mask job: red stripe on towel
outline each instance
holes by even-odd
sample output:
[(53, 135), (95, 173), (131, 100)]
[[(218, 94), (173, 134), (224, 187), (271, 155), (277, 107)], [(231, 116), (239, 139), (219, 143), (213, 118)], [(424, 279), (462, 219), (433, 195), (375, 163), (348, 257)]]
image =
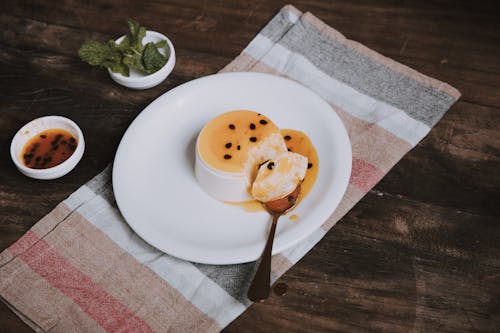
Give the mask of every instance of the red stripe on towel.
[(369, 163), (361, 159), (353, 157), (352, 164), (352, 171), (350, 181), (351, 184), (357, 187), (365, 193), (375, 186), (378, 181), (385, 175), (381, 170)]
[(9, 252), (15, 257), (26, 251), (38, 241), (39, 239), (31, 230), (27, 232), (13, 244), (8, 248)]
[[(77, 305), (107, 331), (118, 332), (153, 332), (146, 322), (137, 316), (126, 306), (121, 303), (98, 284), (81, 272), (63, 257), (43, 239), (38, 239), (38, 241), (26, 251), (22, 252), (19, 256), (30, 268), (44, 278), (53, 286), (73, 300)], [(28, 231), (26, 235), (29, 239), (38, 238), (33, 232)]]

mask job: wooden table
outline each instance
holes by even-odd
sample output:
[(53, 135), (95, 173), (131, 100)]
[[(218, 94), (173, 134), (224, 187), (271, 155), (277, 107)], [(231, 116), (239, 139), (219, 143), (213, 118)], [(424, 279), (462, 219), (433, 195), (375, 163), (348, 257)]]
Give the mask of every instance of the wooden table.
[[(500, 331), (500, 125), (500, 13), (494, 1), (385, 1), (363, 0), (355, 2), (299, 0), (293, 4), (301, 10), (311, 12), (346, 35), (385, 55), (456, 87), (464, 94), (425, 139), (398, 163), (385, 178), (335, 226), (314, 249), (279, 280), (289, 287), (285, 296), (274, 295), (264, 303), (254, 305), (226, 328), (226, 332), (290, 332), (363, 331), (417, 332)], [(121, 136), (137, 114), (156, 97), (181, 83), (216, 72), (238, 54), (286, 2), (261, 0), (251, 2), (175, 0), (160, 2), (136, 1), (96, 1), (92, 4), (74, 1), (3, 1), (0, 7), (0, 106), (0, 251), (9, 246), (58, 203), (111, 162)], [(112, 82), (104, 70), (91, 68), (77, 58), (77, 49), (86, 38), (103, 40), (121, 35), (127, 17), (132, 17), (152, 29), (166, 33), (176, 45), (178, 61), (173, 74), (161, 85), (146, 91), (131, 91)], [(76, 169), (62, 179), (41, 182), (20, 175), (10, 160), (9, 149), (11, 138), (22, 125), (34, 118), (50, 114), (67, 115), (83, 128), (87, 143), (85, 156)], [(0, 307), (0, 332), (30, 332), (29, 328), (2, 303)]]

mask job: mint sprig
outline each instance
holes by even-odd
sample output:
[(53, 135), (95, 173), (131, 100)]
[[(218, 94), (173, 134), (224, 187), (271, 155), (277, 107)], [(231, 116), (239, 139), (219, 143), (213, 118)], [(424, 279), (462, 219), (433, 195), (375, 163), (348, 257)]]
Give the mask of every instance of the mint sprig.
[[(92, 40), (84, 43), (78, 51), (79, 57), (84, 61), (94, 66), (99, 66), (105, 68), (109, 68), (112, 72), (121, 74), (128, 77), (130, 69), (134, 69), (144, 74), (150, 74), (156, 72), (165, 65), (170, 54), (166, 40), (155, 43), (151, 42), (143, 45), (142, 41), (146, 34), (146, 28), (139, 25), (139, 23), (129, 18), (127, 22), (129, 28), (129, 32), (118, 45), (113, 39), (105, 43)], [(166, 57), (159, 50), (159, 48), (165, 48), (166, 52)]]

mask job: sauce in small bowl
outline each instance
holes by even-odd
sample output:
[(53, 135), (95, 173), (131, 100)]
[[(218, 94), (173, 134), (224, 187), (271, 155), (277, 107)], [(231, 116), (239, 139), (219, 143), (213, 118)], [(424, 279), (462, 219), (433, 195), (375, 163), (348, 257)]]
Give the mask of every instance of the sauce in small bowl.
[(71, 133), (62, 129), (49, 129), (39, 133), (27, 141), (27, 142), (24, 146), (21, 154), (24, 165), (30, 168), (37, 169), (45, 169), (53, 167), (62, 163), (70, 157), (76, 149), (78, 143)]
[(84, 143), (83, 134), (80, 129), (74, 122), (67, 118), (58, 116), (48, 116), (33, 120), (24, 126), (17, 132), (12, 141), (11, 148), (11, 157), (14, 163), (20, 172), (32, 178), (41, 179), (55, 179), (63, 176), (73, 169), (80, 160), (83, 155), (85, 143)]

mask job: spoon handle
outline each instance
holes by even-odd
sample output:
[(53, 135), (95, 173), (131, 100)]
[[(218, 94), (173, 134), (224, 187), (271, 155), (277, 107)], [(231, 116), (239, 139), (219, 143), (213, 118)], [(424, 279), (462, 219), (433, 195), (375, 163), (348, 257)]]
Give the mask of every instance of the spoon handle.
[(250, 300), (254, 302), (259, 301), (266, 299), (269, 295), (270, 291), (270, 281), (271, 259), (273, 243), (277, 222), (280, 215), (276, 213), (273, 217), (272, 223), (268, 238), (264, 249), (262, 254), (260, 263), (248, 291), (247, 295)]

